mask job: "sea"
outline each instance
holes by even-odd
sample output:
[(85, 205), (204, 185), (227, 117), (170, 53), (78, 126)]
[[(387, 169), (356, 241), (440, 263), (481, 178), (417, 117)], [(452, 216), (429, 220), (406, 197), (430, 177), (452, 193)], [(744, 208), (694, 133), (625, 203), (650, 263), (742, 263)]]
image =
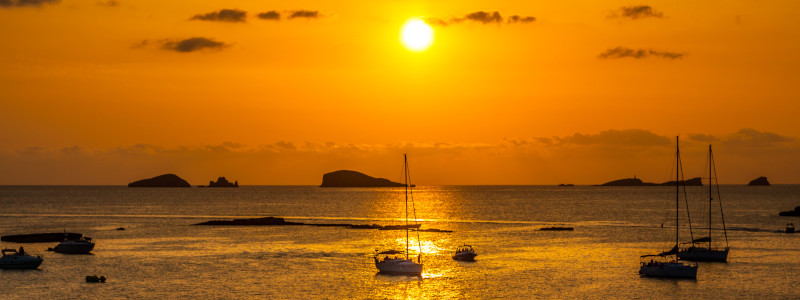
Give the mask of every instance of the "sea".
[[(7, 299), (455, 299), (799, 299), (800, 234), (782, 233), (787, 223), (800, 222), (800, 218), (778, 217), (778, 213), (800, 205), (800, 185), (747, 186), (743, 185), (722, 185), (709, 210), (708, 192), (701, 187), (687, 187), (685, 200), (681, 193), (678, 225), (681, 242), (711, 234), (715, 246), (731, 248), (727, 263), (700, 263), (696, 279), (649, 278), (638, 275), (641, 256), (669, 249), (676, 241), (675, 187), (526, 186), (415, 186), (408, 205), (410, 222), (419, 222), (422, 229), (439, 229), (453, 232), (410, 232), (410, 258), (420, 257), (425, 267), (421, 276), (379, 275), (372, 259), (377, 250), (406, 250), (406, 231), (309, 226), (194, 226), (204, 221), (273, 216), (296, 222), (396, 225), (404, 224), (406, 202), (404, 188), (322, 188), (314, 186), (243, 186), (239, 188), (129, 188), (122, 186), (0, 186), (0, 235), (52, 232), (77, 232), (93, 238), (97, 245), (90, 255), (67, 255), (46, 251), (57, 243), (0, 243), (1, 248), (25, 247), (26, 251), (43, 256), (44, 261), (37, 270), (0, 270), (0, 297)], [(474, 263), (452, 260), (454, 249), (467, 243), (479, 253)], [(85, 283), (86, 275), (106, 276), (106, 283)], [(546, 227), (573, 227), (573, 231), (541, 231)]]

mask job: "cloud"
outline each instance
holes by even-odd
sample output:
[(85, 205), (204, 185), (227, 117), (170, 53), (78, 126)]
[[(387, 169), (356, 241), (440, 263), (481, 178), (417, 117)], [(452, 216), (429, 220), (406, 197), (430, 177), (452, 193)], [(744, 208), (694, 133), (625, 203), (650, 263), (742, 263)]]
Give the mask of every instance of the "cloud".
[(569, 145), (594, 146), (614, 146), (631, 147), (629, 146), (644, 147), (655, 146), (657, 147), (670, 146), (672, 142), (670, 138), (658, 135), (647, 130), (639, 129), (628, 129), (626, 130), (608, 130), (595, 134), (586, 134), (576, 133), (571, 136), (546, 138), (537, 138), (539, 142), (548, 145), (558, 146)]
[(628, 18), (633, 20), (645, 18), (664, 18), (663, 13), (655, 11), (652, 7), (645, 5), (622, 7), (617, 11), (609, 15), (609, 18)]
[(96, 4), (103, 6), (116, 7), (120, 5), (121, 4), (117, 1), (113, 0), (109, 0), (105, 2), (99, 2)]
[(692, 141), (703, 142), (713, 142), (721, 140), (717, 137), (713, 135), (703, 134), (690, 134), (688, 138), (688, 139)]
[(217, 12), (212, 12), (204, 14), (199, 14), (194, 16), (189, 20), (217, 21), (224, 22), (245, 22), (246, 18), (247, 12), (241, 10), (231, 9), (222, 9)]
[(194, 37), (178, 41), (166, 41), (161, 48), (165, 49), (172, 50), (180, 52), (192, 52), (201, 50), (206, 49), (221, 49), (229, 45), (222, 42), (218, 42), (207, 38), (201, 37)]
[(468, 14), (463, 17), (451, 18), (448, 20), (435, 17), (428, 17), (424, 18), (425, 22), (432, 25), (446, 26), (448, 25), (461, 23), (467, 21), (475, 22), (483, 24), (501, 24), (505, 23), (509, 24), (518, 23), (530, 23), (536, 21), (536, 17), (529, 16), (513, 15), (505, 19), (498, 11), (491, 12), (483, 11), (477, 11)]
[(650, 57), (659, 57), (669, 59), (676, 59), (684, 57), (687, 54), (683, 53), (659, 51), (651, 49), (633, 49), (625, 47), (618, 47), (614, 48), (610, 48), (605, 51), (598, 56), (599, 59), (614, 59), (631, 57), (633, 58), (640, 59)]
[(311, 18), (315, 19), (319, 17), (320, 15), (318, 11), (302, 10), (296, 10), (298, 11), (293, 11), (288, 18), (290, 19), (299, 18)]
[[(312, 19), (316, 19), (324, 16), (318, 11), (312, 10), (288, 10), (282, 12), (287, 15), (287, 19), (295, 19), (299, 18)], [(282, 13), (275, 10), (259, 13), (258, 18), (266, 20), (281, 20)]]
[(280, 13), (277, 11), (273, 11), (275, 10), (261, 13), (260, 12), (257, 16), (258, 18), (268, 20), (280, 20)]
[(723, 143), (730, 146), (749, 147), (772, 147), (783, 143), (795, 141), (795, 139), (790, 137), (785, 137), (774, 133), (758, 131), (758, 130), (748, 128), (744, 128), (733, 134), (726, 137), (723, 141)]
[(56, 4), (60, 2), (60, 0), (0, 0), (0, 7), (36, 7), (41, 6), (45, 4)]

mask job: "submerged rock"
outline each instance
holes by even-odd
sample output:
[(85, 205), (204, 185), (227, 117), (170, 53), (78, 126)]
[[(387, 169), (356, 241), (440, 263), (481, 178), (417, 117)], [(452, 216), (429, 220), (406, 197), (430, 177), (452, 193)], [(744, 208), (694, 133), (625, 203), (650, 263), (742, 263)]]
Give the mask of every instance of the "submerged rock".
[(359, 172), (348, 170), (340, 170), (324, 174), (322, 183), (319, 187), (404, 187), (405, 184), (393, 182), (387, 179), (381, 178), (376, 178)]
[(152, 178), (139, 180), (128, 184), (128, 187), (192, 187), (188, 182), (174, 174), (166, 174), (158, 176)]

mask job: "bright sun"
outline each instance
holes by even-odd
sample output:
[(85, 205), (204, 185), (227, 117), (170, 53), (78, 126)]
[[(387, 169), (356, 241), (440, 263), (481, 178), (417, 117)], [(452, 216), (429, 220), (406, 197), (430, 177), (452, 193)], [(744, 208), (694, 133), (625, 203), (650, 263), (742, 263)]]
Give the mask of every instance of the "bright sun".
[(409, 20), (403, 25), (401, 33), (401, 41), (403, 45), (411, 51), (420, 52), (429, 48), (433, 41), (433, 29), (427, 24), (423, 20), (414, 18)]

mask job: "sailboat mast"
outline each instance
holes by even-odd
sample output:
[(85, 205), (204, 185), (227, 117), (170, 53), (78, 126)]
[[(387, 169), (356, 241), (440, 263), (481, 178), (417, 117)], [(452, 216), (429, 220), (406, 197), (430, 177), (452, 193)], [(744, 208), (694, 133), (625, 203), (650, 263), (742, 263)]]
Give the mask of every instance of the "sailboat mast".
[(680, 137), (676, 136), (676, 212), (676, 248), (679, 243), (679, 199), (680, 191), (679, 185), (680, 176), (679, 178), (680, 170), (680, 161), (679, 142), (679, 138)]
[(712, 245), (711, 236), (712, 232), (711, 225), (712, 204), (713, 196), (712, 191), (713, 187), (712, 182), (712, 170), (713, 158), (711, 145), (709, 145), (709, 158), (708, 156), (709, 164), (709, 201), (708, 210), (709, 208), (708, 216), (709, 214), (708, 228), (709, 232), (708, 237), (709, 238), (708, 245), (708, 249), (711, 249)]
[(405, 228), (406, 232), (406, 259), (409, 259), (409, 235), (408, 228), (409, 224), (408, 219), (408, 182), (409, 182), (408, 177), (409, 177), (408, 173), (408, 169), (407, 154), (404, 154), (404, 171), (405, 193), (405, 220), (406, 224)]

